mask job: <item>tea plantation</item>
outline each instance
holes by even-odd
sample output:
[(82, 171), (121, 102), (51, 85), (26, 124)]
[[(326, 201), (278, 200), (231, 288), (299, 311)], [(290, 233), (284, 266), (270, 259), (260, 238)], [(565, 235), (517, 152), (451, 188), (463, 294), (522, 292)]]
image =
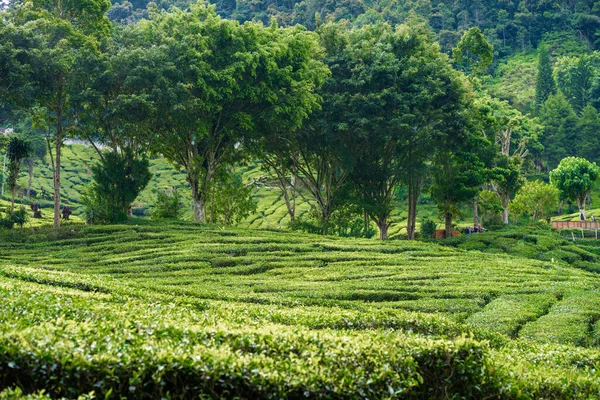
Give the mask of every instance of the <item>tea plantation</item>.
[(600, 275), (575, 267), (560, 259), (541, 261), (497, 252), (493, 253), (421, 242), (356, 240), (271, 231), (211, 228), (182, 223), (161, 224), (138, 221), (138, 225), (90, 227), (68, 226), (59, 232), (42, 229), (0, 233), (0, 377), (1, 399), (58, 397), (73, 398), (294, 398), (572, 398), (591, 399), (600, 397)]

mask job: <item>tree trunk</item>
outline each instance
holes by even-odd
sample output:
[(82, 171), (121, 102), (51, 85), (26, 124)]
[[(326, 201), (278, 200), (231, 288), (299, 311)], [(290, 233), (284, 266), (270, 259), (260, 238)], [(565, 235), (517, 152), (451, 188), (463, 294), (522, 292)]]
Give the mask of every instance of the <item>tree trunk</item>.
[(502, 200), (503, 207), (502, 216), (502, 220), (504, 224), (509, 224), (509, 204), (510, 200), (508, 195), (506, 195)]
[(62, 123), (60, 121), (57, 125), (61, 126), (60, 131), (61, 131), (60, 135), (57, 131), (56, 143), (55, 168), (53, 176), (54, 180), (54, 228), (59, 228), (61, 223), (60, 216), (60, 190), (61, 186), (60, 181), (61, 151), (62, 141)]
[(206, 204), (205, 197), (200, 192), (199, 187), (200, 183), (198, 179), (189, 172), (186, 179), (190, 185), (191, 191), (191, 195), (193, 202), (193, 208), (194, 222), (200, 224), (206, 223)]
[(28, 161), (29, 167), (29, 177), (26, 195), (27, 200), (29, 203), (33, 176), (33, 169), (34, 167), (33, 158), (29, 158), (29, 163)]
[(16, 187), (12, 187), (11, 190), (11, 213), (14, 213), (15, 195)]
[(586, 196), (582, 197), (577, 197), (578, 209), (579, 207), (580, 220), (585, 221), (587, 220), (586, 214), (585, 209), (586, 211)]
[(370, 221), (369, 216), (367, 211), (365, 209), (363, 217), (364, 219), (364, 237), (367, 238), (369, 233), (369, 229)]
[(54, 227), (55, 229), (59, 228), (61, 223), (60, 216), (60, 189), (61, 185), (60, 180), (61, 156), (61, 151), (63, 136), (62, 106), (63, 96), (62, 90), (63, 84), (63, 77), (61, 71), (58, 76), (58, 90), (57, 101), (56, 118), (57, 128), (55, 142), (56, 151), (53, 177), (54, 185)]
[(380, 240), (387, 240), (388, 238), (388, 233), (389, 225), (386, 218), (382, 218), (384, 219), (379, 220), (376, 222), (380, 232)]
[(193, 199), (193, 203), (194, 221), (197, 223), (202, 224), (206, 223), (206, 205), (204, 201), (200, 196), (196, 195), (195, 195)]
[(480, 220), (479, 222), (478, 205), (478, 199), (476, 196), (473, 200), (473, 215), (474, 227), (478, 225), (479, 225)]
[(452, 214), (448, 213), (445, 213), (445, 237), (446, 239), (452, 237)]
[(409, 180), (408, 191), (408, 213), (407, 228), (408, 240), (415, 240), (415, 231), (417, 211), (417, 202), (419, 194), (419, 186), (416, 178), (412, 176)]
[(295, 197), (293, 193), (291, 199), (289, 194), (285, 179), (281, 177), (280, 182), (280, 187), (282, 191), (284, 199), (290, 220), (291, 224), (293, 225), (295, 221)]

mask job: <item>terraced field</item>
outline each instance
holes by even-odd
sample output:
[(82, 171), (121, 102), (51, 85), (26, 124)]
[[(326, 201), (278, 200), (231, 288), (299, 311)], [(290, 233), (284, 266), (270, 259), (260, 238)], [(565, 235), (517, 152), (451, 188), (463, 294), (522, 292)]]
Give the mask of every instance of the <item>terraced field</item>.
[(273, 231), (202, 228), (182, 223), (166, 225), (148, 224), (102, 227), (69, 227), (58, 233), (44, 230), (0, 233), (0, 388), (13, 388), (3, 394), (8, 397), (43, 389), (53, 397), (73, 397), (94, 392), (96, 397), (159, 398), (583, 398), (600, 398), (600, 275), (558, 261), (541, 261), (417, 242), (358, 240), (330, 238)]

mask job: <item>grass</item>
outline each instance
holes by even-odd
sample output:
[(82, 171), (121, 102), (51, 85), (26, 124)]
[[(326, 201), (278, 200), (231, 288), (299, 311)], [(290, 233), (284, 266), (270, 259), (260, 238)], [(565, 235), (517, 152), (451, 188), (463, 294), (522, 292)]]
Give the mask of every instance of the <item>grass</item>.
[(270, 230), (225, 229), (180, 223), (159, 223), (137, 220), (130, 225), (86, 227), (77, 224), (57, 232), (44, 228), (0, 233), (0, 388), (9, 388), (0, 398), (18, 398), (19, 389), (28, 394), (44, 390), (51, 396), (73, 398), (95, 392), (96, 397), (160, 398), (206, 397), (273, 398), (481, 398), (487, 396), (507, 398), (594, 398), (600, 396), (599, 367), (600, 276), (562, 261), (542, 261), (498, 251), (491, 253), (430, 243), (395, 241), (389, 242), (324, 237)]

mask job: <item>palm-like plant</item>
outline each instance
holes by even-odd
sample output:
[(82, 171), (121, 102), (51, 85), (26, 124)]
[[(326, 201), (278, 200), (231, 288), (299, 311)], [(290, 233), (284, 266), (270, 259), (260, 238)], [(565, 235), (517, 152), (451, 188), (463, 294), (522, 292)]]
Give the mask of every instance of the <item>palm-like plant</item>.
[(11, 213), (14, 212), (15, 192), (20, 171), (23, 160), (29, 156), (31, 152), (31, 145), (25, 140), (16, 137), (12, 137), (9, 142), (7, 148), (7, 157), (9, 162), (8, 185), (11, 191)]

